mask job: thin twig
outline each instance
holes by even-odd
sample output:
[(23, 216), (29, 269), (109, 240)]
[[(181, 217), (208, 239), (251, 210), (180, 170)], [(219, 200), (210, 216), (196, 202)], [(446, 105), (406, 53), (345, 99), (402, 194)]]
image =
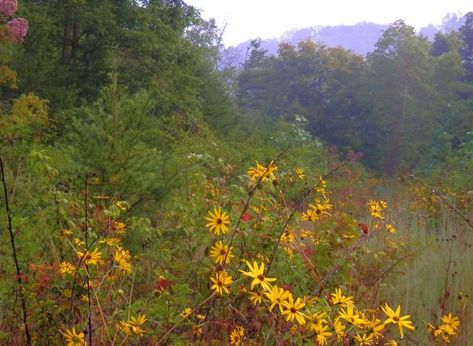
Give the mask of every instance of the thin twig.
[(0, 156), (0, 163), (1, 177), (3, 188), (4, 193), (5, 209), (7, 217), (8, 228), (11, 242), (12, 252), (16, 270), (16, 276), (19, 287), (19, 291), (22, 309), (23, 315), (23, 322), (28, 346), (31, 345), (31, 338), (28, 325), (27, 316), (27, 310), (25, 294), (24, 288), (22, 280), (22, 273), (20, 268), (16, 250), (15, 241), (12, 225), (12, 221), (11, 212), (9, 205), (8, 194), (5, 176), (3, 161)]
[[(157, 343), (157, 345), (161, 344), (161, 342), (165, 341), (172, 331), (177, 328), (177, 326), (186, 319), (182, 318), (162, 336)], [(196, 306), (194, 308), (191, 312), (190, 315), (196, 311), (202, 306), (212, 299), (216, 294), (214, 291), (212, 294)]]
[(457, 208), (451, 203), (437, 190), (422, 181), (414, 176), (413, 174), (409, 174), (409, 177), (429, 190), (435, 195), (439, 197), (442, 201), (444, 203), (459, 216), (473, 229), (473, 222)]
[[(286, 148), (277, 155), (275, 159), (271, 161), (271, 163), (267, 166), (265, 171), (261, 175), (253, 187), (249, 192), (242, 211), (241, 212), (236, 224), (233, 228), (232, 233), (230, 240), (228, 244), (228, 248), (230, 249), (234, 239), (237, 233), (243, 216), (249, 208), (250, 202), (256, 191), (260, 187), (262, 180), (266, 175), (269, 171), (272, 165), (276, 163), (290, 148)], [(229, 251), (227, 251), (224, 258), (224, 264), (226, 260), (229, 252)]]
[[(89, 267), (87, 261), (85, 261), (86, 274), (87, 286), (88, 308), (88, 337), (89, 345), (91, 346), (93, 345), (92, 340), (92, 312), (91, 305), (90, 282)], [(85, 185), (84, 198), (84, 213), (85, 221), (84, 219), (85, 227), (85, 247), (88, 248), (88, 202), (88, 184), (89, 174), (85, 174), (84, 187)]]

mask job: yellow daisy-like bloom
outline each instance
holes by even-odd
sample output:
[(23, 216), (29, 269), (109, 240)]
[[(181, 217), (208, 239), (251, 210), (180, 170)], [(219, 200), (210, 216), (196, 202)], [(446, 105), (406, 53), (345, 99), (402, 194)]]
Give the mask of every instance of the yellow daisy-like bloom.
[(227, 286), (233, 283), (232, 277), (228, 275), (226, 271), (223, 271), (215, 273), (215, 277), (211, 277), (210, 280), (211, 280), (213, 284), (210, 288), (215, 291), (218, 295), (223, 295), (224, 293), (228, 294), (229, 290)]
[(261, 285), (262, 289), (267, 291), (271, 290), (271, 286), (270, 282), (276, 281), (276, 278), (267, 278), (264, 274), (265, 267), (263, 261), (259, 267), (256, 261), (253, 262), (253, 267), (248, 261), (244, 260), (250, 271), (248, 272), (241, 270), (239, 271), (244, 275), (253, 278), (251, 285), (251, 290), (257, 285)]
[(388, 341), (384, 343), (384, 346), (398, 346), (398, 342), (393, 339), (389, 339)]
[(221, 234), (227, 233), (229, 229), (228, 226), (230, 223), (228, 214), (224, 210), (222, 213), (221, 208), (214, 208), (213, 214), (210, 210), (208, 213), (209, 216), (205, 218), (208, 222), (205, 226), (209, 228), (209, 233), (214, 233), (218, 236)]
[(123, 272), (127, 274), (128, 274), (132, 271), (131, 258), (130, 252), (119, 247), (114, 253), (113, 258), (119, 269)]
[(96, 248), (91, 252), (89, 251), (84, 254), (84, 252), (81, 252), (77, 251), (78, 258), (82, 258), (83, 263), (87, 265), (95, 265), (101, 262), (101, 252)]
[(187, 319), (191, 314), (192, 313), (192, 309), (188, 307), (186, 308), (182, 311), (180, 315), (183, 319)]
[(305, 319), (305, 315), (300, 311), (305, 305), (305, 303), (299, 298), (297, 298), (295, 302), (292, 295), (293, 294), (290, 294), (287, 301), (285, 302), (283, 311), (282, 312), (282, 316), (286, 315), (286, 321), (293, 321), (295, 318), (300, 325), (304, 325), (306, 323)]
[(146, 318), (145, 315), (139, 315), (136, 317), (132, 316), (128, 321), (120, 321), (120, 323), (119, 328), (124, 332), (127, 334), (133, 334), (141, 336), (143, 335), (145, 331), (142, 327), (142, 325), (146, 322)]
[(121, 241), (119, 238), (113, 237), (106, 237), (106, 238), (99, 241), (100, 244), (104, 244), (110, 247), (116, 247), (120, 245)]
[(455, 335), (457, 330), (458, 329), (460, 325), (460, 321), (458, 317), (452, 316), (452, 315), (450, 312), (449, 314), (442, 317), (441, 320), (443, 324), (450, 327), (450, 329), (454, 331), (454, 334), (453, 334), (448, 333), (451, 335)]
[(196, 317), (198, 319), (202, 321), (206, 319), (206, 316), (201, 314), (197, 314)]
[(339, 314), (340, 318), (355, 326), (359, 328), (363, 328), (366, 326), (367, 322), (366, 320), (362, 318), (353, 305), (350, 305), (345, 308), (340, 308)]
[(59, 235), (62, 239), (67, 238), (73, 235), (73, 232), (70, 230), (61, 230), (59, 233)]
[(447, 334), (443, 337), (447, 336), (447, 338), (451, 336), (453, 336), (457, 334), (457, 329), (452, 328), (450, 325), (442, 325), (438, 327)]
[(333, 324), (333, 328), (339, 342), (341, 342), (344, 340), (346, 333), (345, 334), (346, 326), (341, 322), (339, 317), (338, 317), (334, 320)]
[(386, 230), (391, 233), (393, 234), (396, 233), (396, 229), (393, 225), (389, 224), (386, 224)]
[(281, 239), (281, 241), (290, 243), (294, 241), (295, 240), (295, 236), (293, 232), (289, 229), (288, 229), (282, 234)]
[(295, 170), (295, 174), (299, 179), (303, 180), (305, 177), (304, 170), (301, 168), (296, 168)]
[(301, 220), (306, 221), (310, 221), (314, 222), (318, 220), (319, 218), (315, 211), (316, 210), (310, 209), (309, 208), (306, 212), (302, 213), (301, 218)]
[(242, 342), (245, 335), (245, 330), (242, 326), (238, 326), (231, 332), (230, 337), (230, 344), (233, 345), (239, 346)]
[(191, 329), (192, 330), (192, 334), (196, 337), (200, 337), (202, 334), (202, 328), (198, 325), (193, 325)]
[(368, 322), (366, 326), (367, 330), (367, 334), (369, 334), (375, 338), (376, 339), (380, 338), (382, 336), (381, 331), (383, 331), (385, 327), (385, 324), (380, 321), (382, 320), (377, 319), (374, 315), (371, 320), (367, 320)]
[(64, 336), (66, 338), (67, 346), (82, 346), (86, 345), (85, 342), (85, 336), (83, 332), (77, 333), (74, 326), (73, 328), (68, 329), (64, 332), (61, 332)]
[(256, 258), (260, 260), (265, 263), (269, 263), (269, 257), (265, 256), (264, 254), (258, 253), (256, 256)]
[(330, 204), (328, 199), (327, 199), (322, 203), (318, 200), (313, 204), (309, 204), (309, 208), (314, 210), (318, 218), (319, 219), (326, 215), (330, 215), (328, 212), (328, 210), (332, 209), (332, 205)]
[(332, 334), (333, 333), (329, 331), (329, 327), (328, 325), (318, 324), (314, 327), (314, 332), (315, 332), (318, 345), (327, 345), (327, 337), (330, 337)]
[(74, 265), (68, 262), (64, 261), (60, 263), (59, 269), (60, 273), (64, 275), (66, 274), (73, 275), (76, 269)]
[(268, 166), (264, 166), (260, 164), (256, 161), (256, 167), (251, 167), (247, 172), (249, 177), (254, 181), (261, 179), (262, 182), (266, 182), (269, 180), (273, 181), (277, 179), (274, 173), (279, 169), (277, 167), (272, 160)]
[(269, 308), (270, 311), (277, 305), (281, 313), (282, 313), (286, 303), (287, 303), (291, 294), (290, 292), (283, 289), (275, 285), (271, 289), (271, 291), (267, 291), (265, 294), (267, 297), (271, 302), (271, 304)]
[(404, 333), (403, 328), (408, 328), (406, 329), (414, 330), (415, 329), (412, 323), (409, 319), (411, 315), (400, 316), (400, 308), (399, 304), (395, 311), (391, 309), (387, 303), (383, 306), (385, 307), (381, 306), (382, 311), (385, 313), (388, 318), (389, 319), (386, 319), (384, 323), (386, 324), (393, 323), (391, 324), (396, 324), (398, 325), (401, 337), (403, 337)]
[(343, 307), (345, 307), (353, 305), (353, 298), (350, 296), (346, 297), (342, 294), (342, 290), (339, 288), (335, 288), (335, 293), (331, 293), (330, 302), (334, 305), (339, 305)]
[(326, 314), (325, 312), (319, 312), (317, 313), (312, 313), (311, 315), (307, 316), (308, 320), (308, 328), (309, 330), (313, 330), (315, 332), (320, 331), (320, 326), (324, 326), (323, 325), (328, 323), (326, 319), (325, 320)]
[(127, 234), (126, 233), (126, 224), (122, 222), (113, 222), (112, 226), (112, 230), (121, 235)]
[(122, 211), (125, 211), (129, 209), (129, 205), (128, 202), (124, 201), (117, 201), (114, 203), (117, 208)]
[(294, 257), (294, 250), (292, 248), (288, 247), (284, 247), (283, 249), (288, 257), (289, 260), (292, 260)]
[(228, 264), (234, 256), (232, 252), (233, 247), (230, 247), (230, 248), (221, 241), (217, 241), (214, 246), (211, 247), (210, 252), (211, 257), (213, 257), (216, 264), (224, 264), (222, 263)]
[(249, 292), (250, 300), (251, 301), (253, 305), (261, 304), (262, 303), (263, 295), (261, 292), (257, 291), (258, 292)]
[(379, 200), (381, 201), (370, 200), (367, 204), (370, 212), (373, 217), (380, 219), (384, 219), (384, 215), (383, 217), (382, 212), (387, 206), (387, 204), (385, 201)]
[(441, 328), (442, 326), (437, 327), (430, 323), (426, 323), (428, 324), (426, 326), (429, 333), (436, 338), (440, 337), (443, 333), (445, 331)]
[(85, 242), (82, 240), (78, 238), (74, 238), (73, 241), (73, 242), (76, 247), (80, 247), (85, 246)]
[(359, 346), (370, 346), (374, 344), (373, 334), (359, 334), (357, 333), (355, 337), (355, 339), (358, 343)]

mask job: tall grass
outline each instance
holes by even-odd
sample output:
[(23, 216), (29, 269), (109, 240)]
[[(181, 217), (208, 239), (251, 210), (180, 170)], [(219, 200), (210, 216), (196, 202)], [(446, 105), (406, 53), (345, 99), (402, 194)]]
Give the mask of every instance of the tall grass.
[(415, 332), (411, 333), (411, 342), (421, 345), (428, 345), (432, 343), (427, 336), (425, 324), (420, 321), (428, 321), (437, 324), (442, 316), (450, 312), (459, 317), (462, 323), (458, 337), (452, 338), (452, 344), (459, 345), (473, 345), (473, 315), (471, 309), (471, 300), (473, 296), (473, 229), (453, 212), (445, 206), (440, 206), (435, 217), (430, 216), (423, 212), (413, 211), (409, 208), (402, 208), (396, 217), (398, 230), (397, 237), (413, 255), (399, 265), (386, 276), (380, 289), (380, 301), (395, 302), (402, 305), (402, 310), (412, 315), (413, 321), (418, 321)]

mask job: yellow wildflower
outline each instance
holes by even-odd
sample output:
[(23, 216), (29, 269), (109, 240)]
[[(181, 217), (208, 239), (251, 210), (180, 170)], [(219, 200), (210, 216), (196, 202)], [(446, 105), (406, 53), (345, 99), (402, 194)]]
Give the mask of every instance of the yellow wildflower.
[(242, 326), (238, 326), (231, 332), (230, 337), (230, 344), (233, 345), (239, 346), (242, 342), (245, 335), (245, 330)]
[(367, 330), (367, 334), (368, 334), (372, 335), (376, 340), (382, 336), (381, 331), (383, 331), (385, 327), (385, 324), (380, 321), (382, 320), (377, 319), (374, 315), (371, 320), (367, 320), (368, 322), (366, 326)]
[(355, 339), (358, 343), (359, 346), (370, 346), (374, 344), (373, 334), (359, 334), (357, 333), (355, 337)]
[(95, 265), (101, 262), (101, 253), (97, 248), (92, 251), (93, 252), (88, 251), (84, 253), (85, 252), (81, 252), (77, 251), (77, 253), (78, 257), (82, 259), (83, 263), (87, 265)]
[(305, 315), (300, 311), (305, 305), (305, 303), (299, 298), (297, 298), (295, 302), (291, 293), (287, 300), (284, 304), (284, 308), (282, 312), (282, 316), (287, 315), (286, 317), (286, 321), (291, 321), (295, 319), (297, 320), (297, 321), (300, 325), (304, 325), (306, 323), (305, 319)]
[(67, 346), (84, 346), (86, 345), (85, 340), (85, 336), (83, 332), (77, 333), (74, 326), (73, 328), (68, 329), (64, 332), (61, 332), (64, 336), (66, 338)]
[(385, 201), (379, 200), (381, 201), (370, 200), (367, 204), (369, 209), (372, 216), (379, 219), (384, 219), (384, 215), (383, 217), (382, 212), (387, 206), (387, 204)]
[(356, 309), (353, 305), (349, 305), (344, 309), (345, 308), (340, 308), (339, 314), (340, 318), (355, 326), (360, 328), (364, 328), (366, 326), (367, 322), (357, 311), (356, 313)]
[(346, 326), (341, 322), (339, 317), (337, 317), (333, 323), (333, 327), (334, 331), (337, 336), (337, 340), (340, 342), (342, 342), (344, 340), (346, 333), (345, 334)]
[(457, 330), (458, 329), (460, 325), (460, 321), (458, 317), (452, 316), (452, 314), (450, 312), (449, 314), (442, 317), (441, 320), (443, 324), (444, 325), (449, 327), (451, 328), (444, 328), (447, 332), (447, 329), (449, 329), (453, 332), (447, 334), (454, 335), (455, 335)]
[(296, 168), (295, 171), (296, 176), (300, 179), (303, 180), (305, 177), (304, 170), (301, 168)]
[(210, 255), (213, 257), (216, 264), (224, 264), (222, 263), (228, 264), (234, 256), (232, 252), (233, 247), (230, 247), (230, 248), (221, 241), (217, 241), (214, 246), (211, 247), (210, 251)]
[(112, 225), (112, 230), (113, 230), (117, 233), (122, 235), (126, 234), (126, 224), (122, 222), (113, 222)]
[(397, 307), (395, 311), (391, 309), (387, 303), (383, 306), (385, 307), (381, 306), (382, 311), (385, 313), (388, 318), (389, 319), (386, 319), (384, 323), (387, 324), (393, 323), (398, 325), (401, 337), (403, 337), (404, 333), (403, 329), (404, 327), (408, 329), (413, 330), (415, 329), (412, 323), (409, 319), (411, 315), (400, 316), (400, 306)]
[(129, 207), (128, 202), (124, 201), (117, 201), (114, 203), (117, 208), (122, 211), (125, 211), (130, 208)]
[(228, 226), (230, 223), (228, 214), (224, 211), (222, 213), (221, 208), (214, 208), (213, 214), (210, 210), (208, 213), (209, 216), (205, 219), (209, 222), (205, 225), (209, 228), (209, 233), (215, 233), (218, 237), (218, 235), (227, 233), (229, 229)]
[(318, 324), (314, 326), (314, 332), (315, 332), (318, 345), (327, 345), (327, 337), (329, 337), (333, 334), (329, 331), (329, 327), (328, 325)]
[(118, 249), (114, 252), (113, 259), (114, 257), (114, 262), (117, 264), (119, 269), (125, 273), (129, 274), (132, 270), (131, 260), (131, 256), (128, 250), (126, 250), (120, 247), (118, 247)]
[(229, 294), (229, 290), (227, 286), (233, 283), (232, 277), (228, 275), (226, 271), (216, 272), (215, 277), (211, 277), (210, 279), (213, 283), (214, 284), (210, 287), (219, 295), (223, 295), (225, 293)]
[(259, 267), (256, 261), (253, 262), (253, 266), (247, 261), (245, 260), (246, 263), (250, 271), (248, 272), (241, 270), (239, 271), (245, 276), (247, 276), (253, 278), (252, 282), (251, 283), (251, 289), (252, 289), (257, 285), (259, 284), (265, 290), (270, 290), (272, 285), (269, 283), (277, 280), (274, 278), (269, 278), (265, 277), (264, 273), (265, 267), (263, 261)]
[(268, 166), (264, 166), (260, 164), (256, 161), (256, 167), (252, 167), (248, 170), (248, 174), (251, 179), (251, 180), (255, 181), (260, 180), (263, 182), (265, 182), (269, 180), (273, 181), (277, 180), (274, 173), (279, 169), (276, 166), (272, 160)]
[(120, 321), (120, 325), (119, 326), (121, 330), (127, 334), (133, 334), (141, 336), (143, 335), (145, 331), (142, 327), (142, 326), (146, 321), (146, 319), (145, 315), (139, 315), (136, 317), (132, 316), (128, 321)]
[(200, 337), (202, 334), (202, 328), (198, 325), (193, 325), (192, 328), (192, 332), (195, 337)]
[(295, 236), (292, 230), (288, 229), (282, 234), (281, 239), (281, 241), (290, 243), (294, 241), (295, 240)]
[(188, 307), (186, 308), (182, 311), (180, 315), (183, 319), (187, 319), (191, 314), (192, 313), (192, 309)]
[(288, 300), (291, 295), (291, 293), (290, 292), (278, 287), (277, 285), (276, 285), (271, 288), (271, 291), (267, 291), (265, 294), (267, 297), (271, 302), (271, 304), (269, 308), (270, 311), (277, 305), (281, 313), (282, 311), (283, 313), (283, 309)]
[(74, 265), (68, 262), (64, 261), (60, 263), (60, 267), (59, 269), (60, 273), (64, 275), (66, 274), (73, 275), (76, 269)]
[(263, 294), (261, 292), (257, 291), (258, 292), (249, 292), (250, 297), (250, 301), (251, 301), (253, 305), (261, 304), (262, 302)]
[(347, 307), (348, 306), (353, 305), (353, 298), (350, 296), (346, 297), (342, 294), (342, 290), (339, 288), (335, 288), (335, 293), (331, 293), (330, 302), (334, 305), (339, 305), (343, 307)]

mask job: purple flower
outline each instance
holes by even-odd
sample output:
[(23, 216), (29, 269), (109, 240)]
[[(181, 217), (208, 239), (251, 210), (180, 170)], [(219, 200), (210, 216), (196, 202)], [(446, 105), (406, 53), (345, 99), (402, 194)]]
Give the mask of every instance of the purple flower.
[(0, 0), (0, 14), (2, 14), (7, 17), (12, 17), (15, 12), (16, 12), (17, 8), (17, 0)]
[(22, 18), (15, 18), (7, 23), (7, 28), (13, 40), (17, 42), (21, 42), (26, 35), (28, 30), (28, 22), (26, 19)]

